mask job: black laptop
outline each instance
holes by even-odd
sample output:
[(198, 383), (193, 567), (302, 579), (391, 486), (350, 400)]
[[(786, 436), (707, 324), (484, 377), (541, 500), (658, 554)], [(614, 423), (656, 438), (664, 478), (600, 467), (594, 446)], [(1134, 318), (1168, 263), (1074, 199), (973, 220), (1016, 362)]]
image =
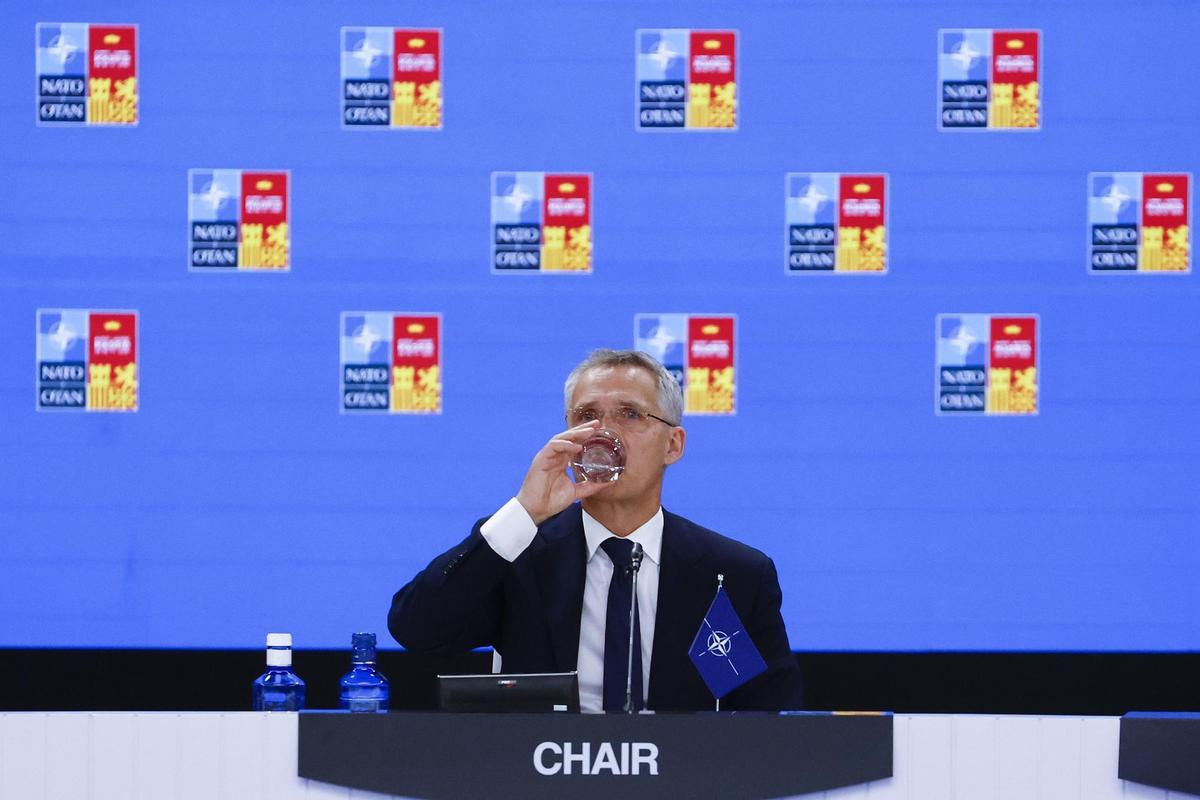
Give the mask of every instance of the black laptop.
[(438, 675), (439, 695), (439, 708), (444, 711), (465, 712), (579, 712), (578, 676), (576, 672), (558, 673)]

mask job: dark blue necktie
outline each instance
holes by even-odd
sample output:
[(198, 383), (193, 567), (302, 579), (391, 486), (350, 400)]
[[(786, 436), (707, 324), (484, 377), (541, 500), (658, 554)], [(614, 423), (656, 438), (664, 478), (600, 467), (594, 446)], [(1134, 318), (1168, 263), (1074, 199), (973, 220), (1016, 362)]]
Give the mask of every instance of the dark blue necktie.
[[(606, 712), (619, 712), (625, 709), (627, 670), (629, 666), (630, 611), (632, 599), (632, 572), (631, 568), (633, 541), (611, 536), (600, 544), (615, 565), (608, 596), (604, 655), (603, 707)], [(640, 619), (635, 610), (634, 617), (634, 642), (632, 666), (632, 693), (634, 710), (643, 709)]]

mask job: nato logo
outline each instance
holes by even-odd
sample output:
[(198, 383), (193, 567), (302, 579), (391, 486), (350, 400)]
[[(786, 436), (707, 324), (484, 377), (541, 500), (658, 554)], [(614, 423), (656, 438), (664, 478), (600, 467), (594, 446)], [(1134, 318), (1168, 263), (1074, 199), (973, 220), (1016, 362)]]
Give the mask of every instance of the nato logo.
[(411, 414), (440, 414), (442, 409), (441, 344), (442, 319), (439, 313), (356, 312), (343, 312), (340, 325), (341, 411)]
[(390, 126), (391, 81), (390, 60), (392, 49), (392, 28), (342, 28), (341, 72), (343, 85), (342, 102), (343, 127)]
[(38, 338), (37, 345), (38, 367), (38, 409), (69, 408), (86, 409), (87, 387), (86, 353), (89, 326), (87, 310), (44, 310), (38, 314)]
[(237, 169), (190, 169), (187, 176), (188, 192), (189, 270), (198, 272), (267, 270), (286, 271), (290, 268), (290, 206), (289, 191), (290, 177), (288, 171), (252, 171)]
[(820, 173), (788, 173), (785, 177), (785, 202), (786, 270), (789, 274), (844, 273), (885, 273), (887, 269), (887, 176), (882, 174)]
[(635, 76), (636, 80), (635, 129), (641, 131), (713, 130), (737, 130), (737, 30), (639, 29), (635, 34)]
[(638, 128), (684, 128), (686, 124), (688, 31), (677, 29), (639, 31), (637, 36), (638, 122)]
[(985, 130), (990, 129), (1035, 130), (1040, 127), (1041, 102), (1040, 67), (1040, 32), (1034, 30), (964, 29), (939, 30), (938, 73), (939, 82), (938, 127), (942, 130)]
[(544, 180), (541, 172), (496, 172), (492, 177), (491, 213), (493, 226), (493, 271), (541, 270), (541, 214)]
[(941, 91), (941, 128), (986, 128), (988, 111), (991, 38), (989, 30), (955, 30), (943, 32), (939, 57), (939, 67)]
[(937, 360), (939, 371), (939, 412), (984, 412), (986, 408), (988, 318), (984, 315), (945, 315), (938, 318)]
[(1103, 172), (1089, 174), (1088, 220), (1089, 226), (1089, 270), (1092, 274), (1133, 273), (1182, 274), (1190, 272), (1190, 174), (1182, 173)]
[(39, 309), (36, 316), (37, 409), (118, 412), (134, 412), (138, 409), (137, 311), (99, 311), (83, 309)]
[(442, 126), (441, 30), (437, 29), (403, 29), (387, 27), (345, 27), (341, 29), (342, 128), (400, 128), (436, 130)]
[(226, 268), (236, 269), (238, 265), (241, 194), (241, 170), (195, 169), (188, 174), (189, 189), (190, 269)]
[(838, 175), (834, 173), (794, 173), (786, 175), (785, 222), (787, 227), (786, 268), (789, 273), (831, 272), (835, 270), (837, 251), (837, 219)]
[(86, 123), (86, 83), (88, 39), (86, 24), (39, 23), (36, 28), (37, 44), (38, 124)]
[(1035, 315), (941, 314), (936, 317), (936, 413), (944, 415), (1037, 415), (1039, 401), (1037, 351), (1039, 339), (1038, 319)]
[(592, 270), (593, 241), (591, 218), (591, 195), (592, 175), (585, 173), (495, 172), (491, 175), (492, 273), (530, 272), (587, 274)]
[(137, 27), (133, 25), (106, 25), (83, 23), (37, 23), (35, 30), (37, 124), (42, 125), (137, 126), (139, 97), (137, 73)]
[(340, 341), (342, 378), (342, 411), (388, 411), (391, 379), (390, 348), (392, 332), (392, 314), (373, 312), (354, 313), (346, 312), (342, 317), (342, 333)]

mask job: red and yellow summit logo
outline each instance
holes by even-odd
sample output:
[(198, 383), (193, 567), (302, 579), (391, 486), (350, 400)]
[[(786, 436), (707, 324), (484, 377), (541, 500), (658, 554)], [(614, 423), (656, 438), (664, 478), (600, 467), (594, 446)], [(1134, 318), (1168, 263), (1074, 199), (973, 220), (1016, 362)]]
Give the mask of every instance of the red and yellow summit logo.
[(248, 171), (232, 169), (192, 169), (188, 175), (189, 268), (195, 271), (238, 270), (258, 270), (281, 271), (290, 269), (290, 221), (289, 175), (288, 171)]
[(108, 25), (81, 23), (38, 23), (36, 27), (37, 122), (44, 125), (93, 125), (132, 126), (138, 123), (137, 28), (133, 25)]
[(37, 409), (42, 410), (135, 411), (138, 407), (137, 332), (137, 311), (98, 311), (75, 309), (44, 309), (37, 312)]
[(340, 359), (341, 373), (341, 411), (348, 412), (439, 414), (442, 409), (441, 338), (441, 314), (378, 312), (344, 312), (341, 317)]
[(808, 173), (790, 173), (786, 176), (785, 218), (787, 241), (787, 271), (791, 274), (830, 272), (883, 273), (887, 272), (887, 205), (886, 198), (887, 176), (882, 174)]
[(492, 174), (491, 203), (492, 243), (492, 272), (589, 273), (592, 269), (592, 175), (584, 173), (497, 172)]
[(1033, 415), (1038, 413), (1039, 402), (1038, 349), (1039, 340), (1038, 317), (1034, 315), (942, 314), (936, 319), (937, 414)]
[(341, 33), (342, 127), (440, 129), (442, 125), (443, 90), (441, 42), (443, 33), (437, 29), (407, 29), (380, 27), (344, 27)]
[(737, 30), (643, 29), (636, 32), (637, 117), (636, 130), (684, 129), (689, 130), (736, 130), (738, 123), (737, 71)]
[(939, 31), (939, 128), (943, 130), (980, 129), (1036, 130), (1041, 126), (1041, 34), (1035, 30), (946, 29)]
[(1090, 174), (1089, 179), (1090, 270), (1093, 274), (1119, 272), (1186, 273), (1190, 271), (1191, 175), (1186, 173), (1106, 172)]

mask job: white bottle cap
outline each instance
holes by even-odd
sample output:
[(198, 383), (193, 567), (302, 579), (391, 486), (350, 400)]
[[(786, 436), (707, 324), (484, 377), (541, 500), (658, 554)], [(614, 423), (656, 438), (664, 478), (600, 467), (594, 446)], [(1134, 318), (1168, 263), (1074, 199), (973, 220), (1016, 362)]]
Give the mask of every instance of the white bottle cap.
[(266, 639), (266, 643), (267, 647), (286, 647), (290, 648), (292, 645), (292, 635), (289, 633), (268, 633)]
[(290, 633), (268, 633), (267, 638), (266, 662), (269, 667), (290, 667), (292, 663), (292, 637)]

